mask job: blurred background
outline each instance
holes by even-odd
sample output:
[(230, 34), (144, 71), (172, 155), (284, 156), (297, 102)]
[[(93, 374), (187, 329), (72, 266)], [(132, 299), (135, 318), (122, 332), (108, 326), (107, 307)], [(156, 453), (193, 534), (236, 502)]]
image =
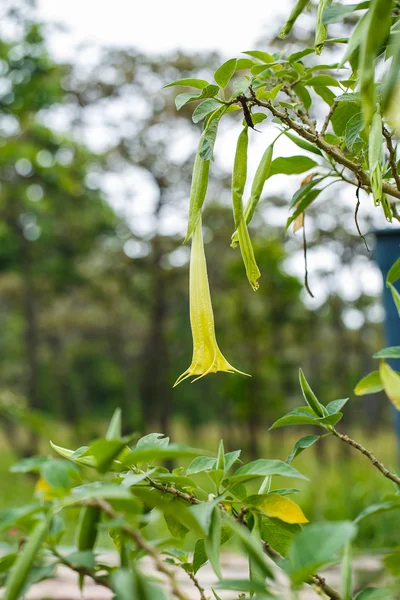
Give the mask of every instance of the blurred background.
[[(341, 427), (366, 442), (389, 466), (396, 464), (396, 448), (388, 402), (382, 394), (356, 399), (351, 391), (358, 380), (375, 366), (371, 354), (383, 346), (380, 272), (356, 231), (354, 189), (330, 187), (306, 217), (309, 281), (314, 298), (305, 293), (302, 234), (284, 233), (289, 201), (303, 177), (274, 177), (265, 187), (263, 200), (251, 228), (262, 278), (256, 295), (248, 285), (239, 251), (230, 248), (233, 220), (230, 199), (230, 174), (240, 121), (236, 116), (222, 125), (204, 218), (207, 257), (219, 345), (231, 363), (252, 375), (251, 379), (221, 374), (171, 388), (177, 377), (190, 363), (192, 350), (188, 306), (188, 274), (189, 246), (183, 246), (192, 164), (200, 127), (190, 122), (191, 105), (176, 112), (173, 89), (162, 89), (169, 81), (188, 76), (209, 78), (222, 61), (252, 47), (278, 50), (284, 47), (276, 36), (291, 3), (287, 1), (276, 6), (253, 2), (251, 24), (239, 7), (228, 14), (207, 0), (195, 20), (183, 1), (139, 3), (128, 0), (69, 2), (3, 0), (0, 9), (0, 334), (1, 506), (27, 501), (35, 483), (7, 470), (16, 459), (39, 451), (49, 453), (48, 439), (74, 448), (101, 433), (116, 406), (122, 407), (125, 432), (159, 431), (195, 445), (214, 449), (221, 436), (228, 450), (241, 447), (246, 458), (286, 458), (295, 439), (308, 431), (267, 430), (276, 418), (301, 403), (297, 369), (300, 365), (321, 401), (351, 396)], [(368, 501), (380, 500), (382, 488), (367, 465), (331, 440), (300, 456), (297, 466), (315, 481), (304, 488), (300, 502), (309, 518), (353, 518)], [(393, 517), (389, 514), (363, 526), (360, 540), (383, 546), (397, 543)], [(278, 131), (266, 120), (252, 137), (250, 151), (252, 174), (262, 153)], [(386, 225), (379, 211), (374, 211), (372, 199), (362, 195), (359, 222), (363, 233)], [(311, 45), (312, 15), (302, 15), (285, 47)], [(298, 148), (280, 139), (275, 154), (299, 154)], [(332, 35), (343, 35), (352, 21), (332, 26)], [(336, 58), (329, 46), (323, 61), (331, 62)], [(366, 236), (373, 250), (373, 235)]]

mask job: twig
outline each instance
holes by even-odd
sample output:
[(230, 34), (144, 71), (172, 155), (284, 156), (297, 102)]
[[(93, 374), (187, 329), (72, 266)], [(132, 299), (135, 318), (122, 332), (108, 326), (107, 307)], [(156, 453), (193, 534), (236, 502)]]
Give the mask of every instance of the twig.
[(152, 487), (164, 493), (167, 493), (176, 497), (177, 498), (184, 500), (190, 504), (199, 504), (202, 502), (193, 495), (188, 493), (183, 492), (174, 487), (166, 485), (160, 484), (156, 482), (149, 478), (146, 479)]
[(368, 252), (370, 252), (369, 248), (366, 241), (365, 237), (361, 232), (358, 221), (358, 213), (360, 205), (359, 190), (360, 192), (360, 183), (359, 181), (356, 191), (356, 195), (357, 201), (354, 214), (355, 224), (359, 235), (362, 239)]
[(331, 106), (329, 111), (325, 118), (324, 122), (321, 129), (321, 136), (324, 136), (325, 134), (330, 121), (333, 114), (339, 103), (335, 100)]
[(389, 156), (389, 162), (394, 180), (395, 180), (397, 189), (400, 190), (400, 177), (397, 169), (396, 156), (395, 151), (393, 147), (391, 135), (389, 131), (384, 127), (381, 129), (386, 140), (386, 145), (388, 150)]
[(85, 567), (81, 567), (77, 566), (72, 563), (65, 557), (58, 552), (55, 548), (51, 548), (52, 553), (58, 560), (62, 564), (81, 575), (88, 576), (99, 585), (100, 585), (109, 589), (112, 589), (112, 587), (107, 580), (102, 577), (97, 575), (90, 569)]
[[(122, 525), (121, 530), (122, 532), (133, 540), (138, 548), (142, 550), (153, 559), (155, 565), (158, 571), (166, 576), (170, 583), (172, 594), (179, 600), (189, 600), (179, 587), (174, 571), (167, 567), (163, 561), (158, 551), (149, 543), (142, 536), (139, 531), (127, 525)], [(89, 502), (90, 505), (98, 506), (106, 515), (112, 519), (117, 519), (119, 516), (108, 502), (102, 499), (94, 499)]]
[(205, 595), (205, 590), (200, 584), (198, 580), (195, 575), (191, 571), (187, 571), (185, 570), (192, 582), (194, 586), (198, 589), (200, 596), (200, 600), (207, 600), (206, 596)]
[(302, 230), (303, 240), (303, 245), (304, 267), (304, 282), (305, 288), (310, 296), (314, 299), (314, 296), (310, 288), (308, 281), (308, 276), (307, 253), (307, 243), (305, 225), (305, 213), (303, 213), (303, 226)]
[(333, 430), (333, 434), (340, 439), (345, 443), (351, 446), (356, 449), (367, 457), (371, 462), (384, 476), (392, 481), (397, 485), (400, 486), (400, 477), (395, 474), (391, 472), (375, 457), (373, 453), (347, 435), (341, 434), (335, 430)]
[[(326, 582), (325, 578), (317, 574), (310, 577), (306, 583), (313, 586), (318, 586), (330, 600), (342, 600), (342, 596), (335, 590), (329, 586)], [(268, 542), (264, 541), (263, 546), (264, 552), (270, 556), (275, 562), (279, 561), (283, 559), (282, 555), (271, 547)]]
[[(368, 174), (360, 168), (360, 166), (345, 156), (339, 148), (330, 144), (320, 135), (311, 132), (300, 123), (289, 116), (287, 112), (282, 112), (271, 103), (262, 101), (256, 98), (255, 103), (259, 106), (267, 109), (283, 123), (303, 138), (314, 144), (324, 152), (333, 158), (335, 162), (345, 167), (357, 175), (363, 187), (371, 188), (371, 182)], [(382, 186), (382, 191), (387, 194), (395, 198), (400, 199), (400, 190), (395, 186), (384, 182)]]

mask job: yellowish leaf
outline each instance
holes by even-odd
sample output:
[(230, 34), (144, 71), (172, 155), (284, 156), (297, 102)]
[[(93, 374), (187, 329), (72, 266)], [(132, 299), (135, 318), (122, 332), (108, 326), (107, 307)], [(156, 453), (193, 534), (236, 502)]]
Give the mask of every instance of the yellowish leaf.
[(384, 389), (388, 397), (397, 409), (400, 410), (400, 376), (391, 368), (387, 362), (383, 361), (380, 364), (379, 372)]
[(256, 495), (248, 497), (245, 501), (245, 505), (251, 505), (266, 516), (270, 518), (276, 518), (290, 524), (295, 524), (308, 523), (308, 521), (301, 509), (297, 504), (287, 497), (279, 494), (270, 493), (265, 495)]
[(293, 226), (293, 232), (295, 233), (299, 230), (304, 226), (304, 212), (301, 212), (295, 220)]

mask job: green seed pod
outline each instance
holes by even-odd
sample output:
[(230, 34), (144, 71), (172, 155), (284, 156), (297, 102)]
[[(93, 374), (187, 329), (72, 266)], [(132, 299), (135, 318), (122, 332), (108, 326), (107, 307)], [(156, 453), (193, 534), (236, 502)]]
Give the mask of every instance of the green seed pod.
[(14, 565), (7, 579), (5, 592), (2, 600), (17, 600), (24, 586), (32, 566), (43, 543), (50, 526), (51, 515), (48, 515), (46, 519), (38, 523), (33, 530), (28, 540), (22, 548)]
[[(244, 215), (247, 226), (252, 218), (261, 196), (265, 182), (269, 175), (273, 153), (273, 144), (270, 144), (265, 151), (257, 168), (253, 182), (249, 199), (244, 210)], [(236, 247), (239, 240), (238, 232), (236, 230), (232, 236), (232, 241), (231, 243), (232, 247)]]
[(305, 401), (308, 405), (318, 417), (323, 417), (327, 414), (323, 407), (318, 400), (308, 383), (301, 368), (299, 370), (299, 378), (300, 384)]
[(360, 74), (360, 92), (366, 130), (368, 131), (370, 125), (375, 111), (376, 99), (376, 92), (374, 80), (375, 70), (375, 62), (380, 50), (381, 46), (389, 34), (391, 23), (392, 0), (372, 0), (367, 19), (367, 26), (361, 41), (359, 70)]
[(332, 0), (320, 0), (318, 6), (316, 26), (316, 31), (314, 47), (317, 54), (321, 54), (323, 47), (327, 37), (327, 26), (323, 22), (323, 16), (324, 12), (328, 6), (332, 3)]
[(99, 507), (95, 506), (86, 506), (81, 508), (78, 524), (76, 544), (79, 551), (92, 550), (96, 542), (98, 531), (97, 526), (101, 517), (101, 511)]
[(287, 21), (280, 31), (279, 37), (282, 39), (288, 35), (292, 29), (294, 24), (298, 17), (304, 10), (308, 4), (310, 0), (297, 0), (297, 1), (291, 12)]
[(246, 126), (240, 134), (238, 139), (235, 156), (232, 180), (232, 199), (235, 224), (238, 231), (238, 237), (242, 256), (245, 266), (248, 279), (253, 289), (257, 290), (259, 286), (258, 280), (261, 275), (256, 262), (253, 249), (247, 228), (246, 221), (243, 211), (243, 196), (247, 175), (248, 128)]
[(379, 111), (376, 111), (373, 117), (369, 135), (368, 158), (371, 182), (371, 186), (375, 205), (379, 205), (382, 200), (382, 146), (383, 142), (382, 125), (382, 119)]

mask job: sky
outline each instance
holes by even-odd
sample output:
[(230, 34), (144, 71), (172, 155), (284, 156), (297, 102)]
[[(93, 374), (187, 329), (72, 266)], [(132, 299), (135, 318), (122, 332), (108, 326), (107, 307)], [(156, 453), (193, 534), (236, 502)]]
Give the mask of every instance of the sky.
[[(258, 47), (257, 41), (267, 32), (271, 36), (277, 33), (290, 12), (294, 0), (282, 0), (275, 2), (264, 0), (253, 0), (249, 9), (245, 3), (204, 0), (198, 3), (181, 0), (154, 0), (150, 1), (126, 0), (72, 0), (64, 2), (52, 0), (36, 0), (40, 19), (50, 24), (57, 23), (62, 27), (58, 29), (49, 28), (49, 47), (58, 60), (79, 61), (79, 45), (84, 43), (135, 48), (140, 51), (153, 54), (170, 53), (178, 49), (186, 52), (215, 50), (220, 52), (224, 58), (238, 56), (240, 52)], [(232, 152), (225, 151), (218, 157), (223, 166), (229, 168), (232, 162), (235, 143), (233, 137), (237, 132), (226, 132), (226, 144), (224, 139), (224, 148), (232, 148)], [(275, 135), (271, 127), (265, 127), (265, 135), (258, 138), (251, 151), (259, 155)], [(352, 273), (344, 273), (340, 279), (345, 295), (358, 296)], [(376, 292), (382, 287), (378, 269), (372, 268), (363, 287)], [(322, 249), (309, 258), (309, 267), (312, 275), (313, 264), (321, 266), (329, 257)], [(298, 149), (293, 153), (293, 146), (282, 138), (277, 149), (281, 155), (298, 154)], [(295, 259), (289, 267), (290, 271), (302, 276), (303, 270), (302, 260)], [(321, 303), (325, 296), (323, 289), (317, 289), (316, 305)], [(275, 191), (282, 189), (282, 181), (276, 176), (274, 183)], [(286, 177), (285, 188), (294, 185), (293, 192), (297, 187), (296, 182), (288, 182)], [(354, 314), (347, 325), (357, 326)], [(301, 17), (297, 26), (301, 28)]]

